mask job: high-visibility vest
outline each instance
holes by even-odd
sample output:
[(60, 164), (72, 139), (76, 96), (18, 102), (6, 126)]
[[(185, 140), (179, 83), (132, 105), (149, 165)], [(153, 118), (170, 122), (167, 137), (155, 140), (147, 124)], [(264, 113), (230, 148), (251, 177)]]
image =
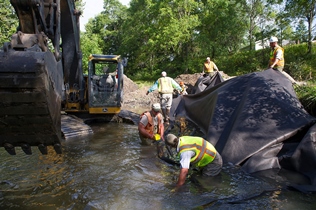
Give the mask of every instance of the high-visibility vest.
[[(141, 114), (140, 118), (142, 118), (144, 114), (145, 115), (147, 116), (148, 122), (146, 126), (145, 125), (145, 129), (148, 133), (153, 134), (154, 134), (154, 120), (149, 111), (147, 111), (142, 114)], [(160, 125), (162, 120), (162, 116), (159, 112), (157, 116), (158, 118), (158, 122), (157, 133), (160, 133)]]
[(205, 62), (204, 65), (204, 71), (205, 73), (209, 73), (214, 71), (214, 66), (213, 62), (207, 63), (209, 62)]
[(165, 94), (169, 93), (167, 94), (173, 93), (172, 79), (169, 77), (162, 77), (158, 79), (158, 89), (159, 93)]
[(282, 58), (277, 62), (276, 66), (283, 67), (284, 67), (284, 49), (282, 47), (278, 46), (276, 46), (274, 50), (270, 52), (270, 60), (269, 64), (270, 66), (274, 63), (276, 58), (277, 50), (281, 49), (282, 51)]
[(195, 152), (195, 156), (192, 157), (190, 161), (191, 163), (196, 165), (198, 167), (203, 167), (207, 165), (213, 161), (215, 157), (217, 152), (214, 146), (210, 143), (200, 137), (184, 136), (183, 136), (179, 138), (179, 155), (184, 152), (187, 151), (191, 151)]

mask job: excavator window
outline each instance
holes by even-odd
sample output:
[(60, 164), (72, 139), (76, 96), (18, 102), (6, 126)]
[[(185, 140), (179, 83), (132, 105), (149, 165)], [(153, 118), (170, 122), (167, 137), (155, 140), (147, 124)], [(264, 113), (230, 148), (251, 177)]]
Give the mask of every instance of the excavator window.
[(122, 87), (122, 75), (123, 67), (121, 63), (116, 60), (100, 60), (96, 59), (91, 61), (90, 60), (89, 69), (89, 78), (91, 86), (90, 88), (89, 101), (90, 107), (103, 106), (117, 106), (121, 103)]

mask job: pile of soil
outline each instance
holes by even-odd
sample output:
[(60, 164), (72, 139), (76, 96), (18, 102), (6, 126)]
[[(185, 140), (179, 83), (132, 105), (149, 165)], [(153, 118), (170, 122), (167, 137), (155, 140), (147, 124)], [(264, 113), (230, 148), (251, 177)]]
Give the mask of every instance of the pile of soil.
[[(138, 85), (125, 75), (124, 76), (124, 85), (123, 90), (124, 92), (122, 109), (125, 110), (131, 111), (139, 114), (145, 111), (150, 109), (150, 104), (159, 102), (158, 94), (157, 90), (153, 92), (146, 95), (146, 93), (150, 87), (151, 86), (140, 86)], [(178, 84), (182, 80), (186, 86), (189, 88), (187, 89), (188, 93), (190, 93), (190, 89), (194, 86), (196, 82), (201, 75), (201, 73), (197, 73), (193, 74), (183, 74), (178, 76), (174, 79)]]
[[(151, 104), (159, 102), (158, 93), (157, 89), (153, 92), (146, 95), (146, 93), (150, 87), (149, 85), (147, 86), (139, 86), (129, 78), (125, 75), (124, 76), (124, 85), (123, 90), (124, 92), (122, 110), (126, 110), (134, 112), (140, 114), (144, 112), (145, 111), (150, 109)], [(179, 75), (175, 78), (173, 79), (179, 84), (182, 80), (187, 87), (187, 91), (190, 95), (192, 89), (197, 81), (202, 75), (202, 73), (197, 73), (193, 74), (183, 74)], [(220, 72), (225, 81), (226, 80), (232, 78), (225, 74), (224, 72), (220, 71)]]

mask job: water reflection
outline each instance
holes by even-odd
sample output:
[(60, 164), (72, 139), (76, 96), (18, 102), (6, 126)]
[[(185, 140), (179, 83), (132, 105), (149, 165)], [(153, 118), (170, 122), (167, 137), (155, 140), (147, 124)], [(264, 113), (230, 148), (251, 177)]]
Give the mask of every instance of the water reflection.
[(10, 156), (4, 149), (0, 147), (1, 166), (1, 183), (0, 206), (4, 209), (116, 209), (122, 210), (127, 209), (295, 209), (315, 209), (315, 195), (289, 191), (277, 182), (272, 182), (256, 177), (245, 174), (232, 165), (226, 164), (220, 176), (214, 179), (202, 177), (197, 174), (192, 174), (190, 179), (178, 193), (171, 193), (177, 178), (179, 168), (159, 160), (156, 156), (155, 146), (142, 146), (138, 137), (137, 126), (125, 124), (114, 124), (110, 123), (91, 126), (95, 132), (94, 136), (78, 139), (71, 139), (64, 142), (63, 154), (57, 156), (51, 147), (47, 156), (42, 155), (33, 147), (33, 155), (27, 156), (18, 148), (16, 156)]

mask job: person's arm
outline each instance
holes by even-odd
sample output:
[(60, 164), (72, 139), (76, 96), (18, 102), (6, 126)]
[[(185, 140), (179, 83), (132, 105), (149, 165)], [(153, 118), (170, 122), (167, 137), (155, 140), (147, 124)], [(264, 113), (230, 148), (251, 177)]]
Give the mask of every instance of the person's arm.
[(154, 135), (147, 132), (146, 128), (145, 130), (145, 125), (140, 122), (139, 121), (138, 128), (139, 132), (146, 138), (148, 138), (154, 140), (155, 140)]
[(152, 92), (158, 88), (158, 81), (157, 79), (153, 86), (152, 85), (146, 93), (147, 96), (150, 92)]
[(206, 66), (205, 68), (205, 63), (203, 63), (203, 67), (202, 74), (206, 73), (205, 72)]
[(270, 68), (274, 68), (274, 67), (277, 63), (279, 60), (280, 59), (275, 59), (275, 61), (270, 67)]
[(275, 60), (274, 63), (269, 67), (272, 68), (281, 60), (282, 54), (283, 53), (281, 49), (278, 49), (275, 56)]
[(220, 71), (219, 70), (215, 63), (213, 61), (213, 66), (215, 67), (213, 67), (216, 71)]
[(172, 85), (173, 88), (178, 90), (180, 93), (182, 90), (181, 86), (175, 81), (175, 80), (171, 79)]
[(187, 168), (182, 168), (181, 167), (180, 172), (177, 184), (176, 186), (179, 187), (183, 185), (185, 183), (186, 177), (188, 173), (189, 169)]
[(165, 141), (164, 136), (164, 129), (163, 118), (161, 114), (160, 113), (161, 117), (160, 128), (159, 127), (160, 133), (159, 132), (160, 135), (162, 140)]
[(180, 158), (180, 162), (181, 168), (180, 173), (178, 179), (177, 185), (175, 186), (179, 187), (183, 185), (185, 183), (186, 177), (188, 173), (190, 165), (190, 161), (191, 159), (195, 154), (195, 152), (191, 151), (186, 151), (182, 153), (181, 152)]

